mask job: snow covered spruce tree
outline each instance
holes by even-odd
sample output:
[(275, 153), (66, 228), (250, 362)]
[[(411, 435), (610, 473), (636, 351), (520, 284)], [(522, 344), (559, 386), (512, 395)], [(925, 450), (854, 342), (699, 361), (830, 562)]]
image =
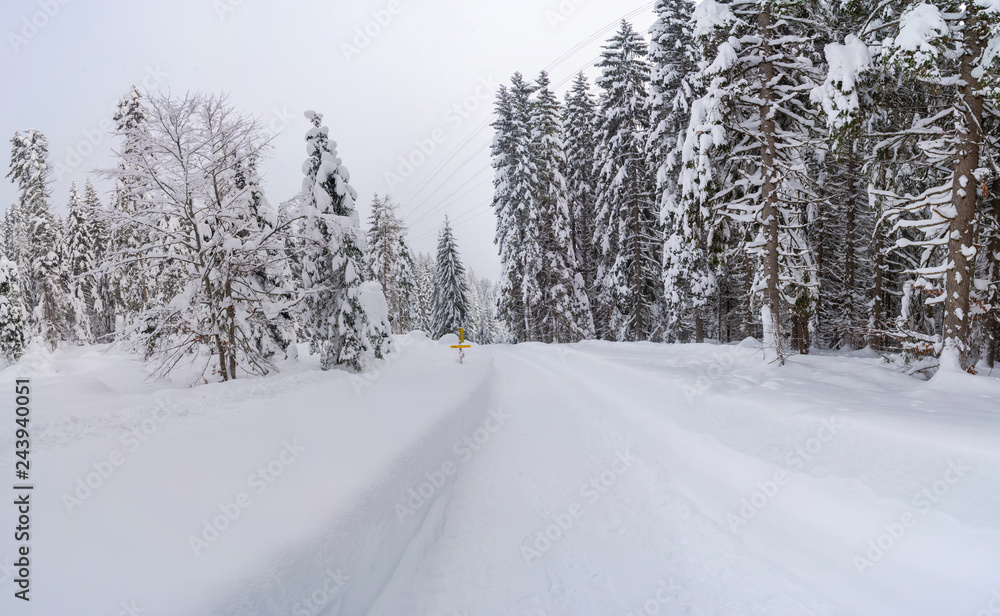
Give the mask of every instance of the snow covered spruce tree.
[(818, 166), (822, 198), (817, 202), (811, 232), (821, 285), (817, 300), (817, 344), (836, 348), (856, 348), (863, 345), (881, 346), (881, 333), (884, 329), (883, 308), (884, 266), (878, 261), (882, 256), (873, 207), (878, 205), (877, 196), (868, 194), (869, 185), (874, 186), (873, 170), (882, 163), (874, 163), (872, 149), (891, 129), (884, 91), (897, 88), (896, 79), (889, 75), (875, 75), (870, 46), (882, 43), (882, 26), (899, 16), (884, 14), (892, 6), (870, 0), (827, 6), (822, 24), (830, 39), (824, 48), (826, 79), (811, 91), (811, 100), (817, 104), (825, 120), (826, 157)]
[(491, 147), (491, 165), (494, 170), (494, 193), (491, 204), (496, 220), (494, 242), (497, 246), (501, 263), (499, 312), (513, 332), (516, 339), (525, 340), (523, 309), (520, 299), (520, 279), (516, 246), (518, 242), (519, 228), (515, 221), (516, 207), (511, 179), (515, 171), (518, 154), (515, 134), (515, 123), (512, 93), (505, 85), (499, 85), (494, 110), (495, 120), (491, 125), (494, 131)]
[(532, 279), (524, 277), (529, 262), (528, 243), (532, 239), (526, 235), (532, 196), (532, 180), (533, 170), (530, 165), (531, 138), (530, 117), (532, 86), (525, 81), (520, 73), (514, 73), (510, 89), (503, 86), (499, 88), (496, 105), (495, 135), (491, 150), (495, 172), (493, 206), (496, 218), (496, 231), (495, 242), (499, 248), (502, 268), (500, 281), (501, 291), (499, 310), (502, 317), (507, 323), (515, 340), (520, 341), (534, 339), (535, 324), (529, 305), (540, 301)]
[(990, 0), (975, 0), (964, 3), (939, 0), (932, 2), (909, 2), (880, 60), (897, 71), (903, 84), (918, 82), (935, 85), (933, 98), (928, 97), (925, 112), (916, 115), (910, 128), (902, 132), (914, 141), (923, 158), (915, 163), (925, 181), (922, 193), (897, 195), (886, 214), (898, 228), (917, 229), (922, 236), (896, 243), (923, 247), (921, 263), (911, 271), (919, 277), (912, 285), (921, 287), (931, 296), (926, 305), (942, 304), (944, 322), (940, 332), (940, 358), (942, 369), (957, 370), (971, 367), (975, 360), (973, 322), (983, 311), (975, 289), (987, 288), (998, 281), (977, 280), (977, 264), (983, 263), (982, 271), (989, 271), (997, 256), (982, 250), (975, 234), (982, 217), (982, 201), (989, 198), (989, 189), (997, 175), (995, 159), (1000, 143), (996, 132), (998, 112), (994, 102), (1000, 92), (998, 80), (1000, 37), (1000, 5)]
[[(23, 259), (26, 252), (26, 246), (25, 227), (23, 222), (21, 209), (16, 201), (5, 209), (2, 221), (2, 244), (3, 256), (16, 264), (23, 263)], [(22, 282), (22, 290), (25, 284)]]
[(111, 287), (111, 279), (107, 273), (100, 271), (99, 265), (102, 261), (111, 241), (106, 224), (105, 210), (92, 183), (87, 179), (84, 190), (82, 213), (87, 222), (87, 235), (93, 243), (81, 257), (89, 264), (90, 270), (79, 270), (90, 272), (86, 275), (90, 282), (88, 297), (92, 313), (92, 331), (97, 341), (106, 341), (113, 334), (115, 326), (114, 311), (114, 300)]
[(370, 267), (375, 279), (381, 284), (384, 290), (389, 309), (389, 317), (393, 332), (399, 334), (407, 333), (417, 326), (416, 306), (414, 302), (416, 287), (413, 255), (406, 243), (406, 227), (396, 214), (396, 207), (390, 197), (380, 198), (377, 194), (373, 197), (367, 237), (367, 245)]
[(418, 315), (414, 301), (417, 291), (416, 267), (413, 254), (406, 242), (405, 233), (400, 235), (398, 248), (399, 258), (395, 272), (395, 286), (394, 290), (395, 312), (398, 323), (398, 333), (406, 333), (417, 328)]
[(304, 294), (304, 324), (309, 334), (312, 353), (320, 353), (322, 369), (326, 370), (339, 366), (360, 372), (371, 358), (381, 359), (388, 352), (390, 327), (387, 314), (380, 314), (380, 307), (387, 306), (380, 285), (364, 280), (364, 239), (354, 205), (358, 194), (349, 184), (349, 172), (337, 156), (336, 143), (328, 138), (328, 128), (322, 125), (322, 115), (308, 110), (305, 115), (313, 126), (306, 135), (308, 157), (303, 166), (306, 176), (303, 181), (300, 214), (303, 218), (302, 287)]
[[(148, 230), (140, 225), (112, 225), (108, 222), (105, 226), (107, 232), (108, 250), (118, 254), (133, 253), (136, 258), (119, 264), (117, 268), (100, 272), (106, 281), (105, 319), (110, 321), (117, 338), (127, 331), (134, 331), (137, 317), (146, 308), (156, 303), (157, 286), (160, 263), (147, 263), (138, 248), (146, 243)], [(111, 199), (111, 218), (120, 220), (140, 213), (146, 206), (149, 188), (142, 183), (147, 178), (141, 165), (144, 153), (142, 149), (148, 142), (147, 127), (150, 115), (144, 106), (142, 93), (134, 86), (119, 101), (114, 118), (117, 134), (122, 139), (118, 159), (119, 172), (114, 177), (115, 182)], [(125, 168), (127, 164), (139, 165), (133, 168)]]
[(566, 164), (561, 122), (561, 108), (555, 95), (550, 89), (548, 75), (543, 71), (537, 80), (536, 98), (531, 102), (531, 146), (529, 151), (533, 168), (531, 198), (529, 205), (528, 227), (525, 231), (527, 249), (530, 260), (524, 273), (538, 290), (541, 302), (531, 308), (539, 340), (546, 342), (574, 342), (593, 337), (594, 326), (583, 276), (578, 272), (572, 237), (571, 220), (567, 199), (567, 186), (562, 171)]
[(16, 265), (5, 257), (0, 257), (0, 353), (9, 365), (18, 361), (25, 350), (27, 333), (27, 325), (25, 321), (25, 311), (21, 298), (20, 282)]
[(91, 344), (95, 341), (94, 330), (94, 297), (96, 289), (92, 272), (97, 267), (99, 259), (99, 240), (95, 233), (96, 229), (74, 183), (71, 184), (68, 208), (66, 242), (68, 284), (70, 303), (68, 307), (73, 339), (82, 344)]
[(132, 147), (122, 148), (120, 166), (105, 172), (120, 187), (136, 187), (142, 191), (143, 206), (134, 212), (117, 207), (108, 211), (109, 234), (117, 238), (131, 238), (141, 243), (119, 242), (104, 256), (103, 271), (128, 270), (141, 263), (157, 274), (160, 284), (153, 302), (148, 295), (124, 336), (156, 364), (158, 373), (165, 374), (187, 359), (204, 373), (213, 372), (224, 382), (246, 374), (267, 374), (275, 367), (258, 342), (258, 332), (290, 309), (293, 298), (261, 285), (260, 273), (278, 267), (290, 221), (280, 220), (242, 175), (259, 158), (267, 143), (258, 123), (235, 110), (225, 98), (190, 93), (182, 98), (155, 95), (148, 100), (146, 128), (125, 134)]
[(596, 286), (599, 290), (599, 301), (607, 304), (609, 309), (606, 337), (620, 341), (653, 340), (663, 337), (662, 232), (654, 194), (655, 178), (647, 162), (646, 143), (650, 120), (648, 104), (649, 67), (646, 61), (647, 44), (629, 23), (623, 21), (619, 30), (604, 48), (600, 62), (601, 74), (597, 82), (602, 89), (595, 164), (598, 175), (597, 211), (594, 238), (599, 250)]
[(71, 304), (65, 285), (66, 279), (63, 260), (60, 256), (63, 241), (57, 221), (50, 210), (48, 150), (47, 140), (40, 132), (31, 129), (22, 134), (18, 131), (12, 140), (12, 156), (8, 175), (16, 184), (20, 192), (19, 199), (15, 205), (18, 231), (22, 239), (16, 253), (19, 258), (18, 269), (21, 273), (22, 294), (27, 308), (33, 334), (40, 335), (54, 351), (60, 339), (65, 339), (67, 334), (67, 307)]
[(467, 286), (469, 291), (470, 309), (470, 328), (471, 334), (468, 338), (480, 344), (492, 344), (504, 339), (503, 327), (496, 317), (496, 302), (497, 298), (496, 287), (493, 282), (485, 278), (478, 278), (471, 269), (467, 272)]
[(807, 351), (818, 279), (806, 233), (808, 204), (815, 199), (815, 188), (808, 176), (807, 163), (814, 147), (808, 93), (816, 84), (813, 65), (808, 56), (813, 41), (810, 16), (820, 12), (813, 0), (791, 0), (779, 3), (766, 0), (734, 0), (728, 3), (706, 0), (696, 7), (694, 32), (711, 61), (700, 76), (707, 90), (695, 103), (683, 150), (685, 168), (681, 176), (682, 193), (714, 208), (725, 208), (725, 215), (742, 227), (746, 253), (758, 259), (752, 289), (759, 301), (766, 360), (773, 361), (783, 355), (782, 306), (787, 306), (800, 350)]
[[(447, 216), (439, 234), (439, 238), (434, 278), (432, 338), (438, 339), (447, 334), (458, 334), (459, 328), (469, 328), (469, 294), (464, 267), (461, 262), (457, 246)], [(471, 330), (466, 334), (472, 334)]]
[(566, 183), (566, 196), (570, 213), (572, 244), (578, 270), (583, 276), (597, 331), (603, 331), (601, 313), (595, 301), (594, 281), (596, 277), (597, 249), (594, 239), (596, 188), (594, 157), (596, 146), (595, 136), (597, 120), (596, 103), (586, 76), (581, 72), (575, 77), (572, 87), (566, 94), (563, 118), (563, 127), (565, 150), (565, 166), (563, 172)]
[(679, 180), (684, 136), (690, 122), (692, 102), (702, 93), (701, 84), (694, 79), (699, 67), (700, 55), (694, 41), (692, 20), (694, 5), (690, 0), (658, 0), (654, 9), (658, 17), (652, 27), (649, 59), (651, 67), (650, 108), (652, 116), (648, 147), (650, 163), (656, 171), (656, 192), (665, 234), (663, 257), (663, 279), (666, 309), (666, 338), (670, 340), (685, 340), (692, 336), (695, 342), (703, 341), (705, 334), (705, 313), (716, 288), (715, 276), (710, 262), (709, 242), (712, 213), (705, 203), (680, 195)]
[(295, 343), (296, 325), (292, 307), (298, 303), (290, 259), (287, 248), (291, 226), (290, 217), (274, 208), (264, 194), (263, 183), (258, 170), (258, 154), (252, 154), (245, 159), (235, 161), (233, 181), (234, 188), (246, 195), (250, 223), (246, 228), (236, 232), (236, 237), (241, 241), (254, 241), (258, 235), (276, 233), (276, 238), (265, 245), (263, 257), (257, 263), (257, 268), (251, 271), (248, 277), (256, 292), (268, 302), (273, 309), (266, 319), (259, 318), (249, 321), (250, 339), (258, 354), (268, 360), (284, 359), (290, 346)]
[(430, 255), (421, 253), (415, 257), (415, 289), (414, 304), (415, 328), (423, 331), (430, 337), (433, 327), (433, 297), (435, 269), (435, 259)]
[(467, 292), (468, 306), (468, 312), (466, 330), (466, 338), (479, 343), (483, 343), (484, 339), (478, 338), (479, 328), (484, 315), (484, 309), (478, 291), (477, 280), (474, 272), (470, 269), (465, 269), (465, 280)]
[(983, 239), (984, 260), (983, 277), (988, 283), (983, 298), (984, 305), (991, 307), (983, 316), (981, 347), (981, 360), (991, 369), (996, 368), (1000, 361), (1000, 176), (994, 178), (990, 190), (990, 195), (984, 208), (981, 232)]

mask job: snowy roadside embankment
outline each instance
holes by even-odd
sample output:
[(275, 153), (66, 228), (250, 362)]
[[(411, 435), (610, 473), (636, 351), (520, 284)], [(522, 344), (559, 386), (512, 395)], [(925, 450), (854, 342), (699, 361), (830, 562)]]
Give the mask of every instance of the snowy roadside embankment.
[[(9, 391), (13, 379), (30, 373), (35, 394), (32, 424), (34, 437), (33, 590), (27, 614), (118, 614), (141, 609), (150, 614), (274, 614), (361, 613), (380, 591), (430, 513), (437, 509), (477, 444), (498, 419), (490, 414), (490, 355), (471, 353), (461, 367), (448, 346), (420, 339), (405, 346), (380, 372), (361, 376), (316, 370), (307, 360), (284, 365), (282, 375), (185, 389), (162, 389), (142, 382), (143, 372), (135, 362), (93, 350), (73, 350), (50, 357), (35, 357), (0, 374), (0, 386)], [(12, 553), (12, 543), (5, 532), (0, 560)], [(12, 459), (0, 459), (0, 473), (11, 474)], [(0, 425), (0, 440), (10, 441), (13, 431)], [(8, 508), (2, 510), (4, 528), (13, 527)], [(0, 571), (5, 587), (14, 575), (7, 567)]]
[[(567, 357), (574, 375), (602, 373), (606, 383), (630, 383), (630, 387), (591, 387), (591, 392), (642, 437), (645, 451), (670, 470), (672, 484), (703, 515), (738, 540), (739, 554), (785, 575), (791, 587), (802, 589), (835, 614), (974, 614), (988, 602), (1000, 574), (1000, 441), (1000, 379), (955, 374), (925, 382), (897, 373), (873, 354), (795, 356), (780, 368), (763, 364), (756, 343), (733, 346), (692, 345), (676, 346), (587, 344)], [(704, 541), (701, 547), (708, 554), (713, 548)], [(595, 379), (579, 378), (581, 387)]]

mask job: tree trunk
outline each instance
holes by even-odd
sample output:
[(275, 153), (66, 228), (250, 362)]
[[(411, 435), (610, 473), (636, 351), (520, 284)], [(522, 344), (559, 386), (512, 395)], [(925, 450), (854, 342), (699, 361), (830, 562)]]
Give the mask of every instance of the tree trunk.
[(46, 286), (43, 295), (44, 300), (43, 317), (45, 321), (46, 334), (52, 352), (57, 351), (59, 336), (56, 326), (58, 317), (58, 307), (54, 299), (54, 292)]
[(975, 5), (971, 3), (966, 8), (968, 13), (964, 33), (964, 49), (961, 58), (961, 74), (958, 143), (952, 190), (952, 202), (955, 212), (949, 226), (948, 247), (948, 267), (945, 284), (943, 347), (941, 365), (946, 369), (965, 368), (969, 367), (970, 295), (971, 281), (974, 271), (975, 220), (978, 191), (978, 181), (975, 174), (980, 165), (982, 129), (983, 100), (973, 71), (983, 49), (982, 33)]
[[(229, 364), (228, 359), (228, 351), (224, 335), (226, 332), (225, 328), (221, 321), (221, 313), (213, 305), (211, 313), (213, 336), (216, 348), (219, 358), (219, 368), (222, 381), (228, 381), (230, 377), (228, 369)], [(207, 276), (203, 276), (206, 292), (206, 297), (215, 298), (213, 287)]]
[(776, 125), (773, 115), (774, 92), (771, 85), (774, 78), (774, 66), (767, 58), (772, 56), (770, 37), (771, 14), (769, 8), (758, 13), (758, 26), (762, 40), (762, 56), (766, 59), (758, 66), (761, 81), (760, 98), (761, 165), (762, 177), (760, 223), (763, 227), (763, 233), (765, 241), (763, 263), (764, 291), (762, 309), (763, 341), (766, 361), (774, 361), (781, 358), (779, 271), (779, 246), (777, 176), (775, 167), (776, 151)]
[(811, 317), (814, 324), (814, 330), (821, 341), (825, 325), (822, 321), (824, 304), (828, 301), (823, 285), (826, 263), (826, 236), (825, 220), (827, 213), (824, 203), (825, 191), (820, 186), (817, 202), (815, 219), (809, 222), (814, 229), (816, 238), (814, 250), (814, 254), (817, 277), (816, 283), (817, 287), (813, 313)]
[(751, 307), (751, 303), (755, 292), (753, 287), (756, 267), (753, 257), (744, 250), (742, 254), (742, 284), (741, 293), (734, 301), (738, 304), (734, 307), (738, 312), (742, 337), (755, 336), (757, 332), (756, 323)]
[(228, 372), (227, 351), (220, 331), (215, 337), (216, 347), (219, 358), (220, 375), (223, 381), (229, 381)]
[[(645, 340), (646, 325), (644, 317), (643, 296), (643, 279), (642, 242), (640, 218), (640, 209), (637, 202), (633, 202), (631, 214), (633, 253), (632, 288), (635, 298), (633, 329), (633, 340)], [(639, 200), (640, 196), (636, 195), (634, 199)]]
[(525, 334), (525, 341), (535, 341), (535, 335), (533, 326), (533, 320), (529, 301), (523, 301), (523, 318)]
[(858, 164), (857, 158), (852, 151), (848, 159), (847, 188), (847, 197), (845, 221), (845, 252), (843, 269), (844, 291), (844, 305), (848, 324), (842, 335), (842, 344), (852, 351), (856, 346), (854, 329), (857, 319), (858, 311), (855, 305), (856, 265), (856, 250), (855, 238), (857, 233), (856, 222), (857, 194), (854, 174)]
[(881, 333), (883, 328), (884, 312), (883, 302), (885, 259), (884, 249), (885, 239), (884, 226), (880, 224), (875, 227), (872, 248), (874, 258), (872, 288), (872, 308), (868, 328), (867, 345), (875, 349), (881, 349), (883, 345)]
[(724, 337), (723, 322), (723, 317), (724, 285), (720, 280), (716, 297), (717, 327), (717, 332), (718, 340), (728, 342)]
[(989, 312), (983, 317), (983, 358), (992, 369), (1000, 360), (1000, 304), (1000, 255), (1000, 178), (995, 178), (990, 189), (989, 207), (984, 211), (984, 229), (988, 235), (984, 244), (986, 267), (986, 278), (990, 286), (987, 298), (987, 302), (990, 306)]
[(236, 350), (236, 337), (235, 308), (233, 304), (232, 285), (232, 280), (228, 279), (225, 286), (226, 295), (229, 305), (226, 310), (227, 316), (227, 325), (229, 338), (228, 343), (229, 379), (236, 379), (237, 370), (236, 357), (235, 348)]

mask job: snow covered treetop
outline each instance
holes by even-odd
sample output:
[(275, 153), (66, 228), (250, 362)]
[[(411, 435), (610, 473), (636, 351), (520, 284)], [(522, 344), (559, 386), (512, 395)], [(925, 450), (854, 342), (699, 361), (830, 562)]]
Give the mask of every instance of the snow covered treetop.
[(324, 115), (308, 110), (305, 114), (314, 126), (306, 132), (306, 149), (308, 157), (303, 165), (304, 178), (302, 191), (308, 203), (316, 207), (319, 212), (347, 216), (353, 209), (358, 193), (349, 185), (350, 173), (337, 155), (337, 143), (328, 138), (329, 128), (320, 124)]
[(10, 170), (7, 177), (12, 179), (24, 194), (25, 201), (47, 198), (47, 186), (50, 167), (47, 162), (48, 148), (48, 141), (44, 134), (34, 129), (29, 129), (23, 133), (17, 131), (11, 140), (12, 144)]
[(832, 43), (825, 46), (825, 53), (829, 67), (825, 82), (811, 91), (811, 100), (821, 106), (828, 120), (829, 127), (834, 129), (841, 128), (850, 122), (855, 116), (859, 108), (859, 101), (856, 85), (859, 76), (873, 67), (872, 56), (866, 44), (854, 35), (847, 35), (844, 44)]
[(934, 4), (922, 3), (912, 7), (904, 13), (900, 20), (899, 30), (895, 38), (886, 41), (887, 59), (894, 64), (899, 64), (921, 70), (931, 69), (938, 55), (943, 52), (950, 29), (942, 12)]
[(128, 92), (119, 100), (115, 114), (113, 118), (117, 123), (118, 129), (122, 131), (133, 130), (144, 124), (149, 119), (149, 115), (142, 102), (142, 96), (137, 87), (133, 85)]
[(693, 15), (694, 25), (693, 36), (697, 38), (703, 36), (709, 35), (717, 28), (726, 26), (735, 18), (730, 8), (727, 4), (722, 4), (714, 0), (703, 0), (695, 7)]

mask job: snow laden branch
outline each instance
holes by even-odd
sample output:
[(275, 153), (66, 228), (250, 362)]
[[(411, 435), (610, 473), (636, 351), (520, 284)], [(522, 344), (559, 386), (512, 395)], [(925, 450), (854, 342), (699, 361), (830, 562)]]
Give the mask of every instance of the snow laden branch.
[[(133, 115), (133, 122), (120, 118), (119, 133), (126, 145), (119, 151), (120, 167), (103, 172), (118, 186), (117, 207), (106, 210), (104, 223), (118, 243), (105, 256), (99, 270), (137, 272), (156, 284), (141, 283), (141, 294), (121, 314), (120, 335), (156, 364), (159, 374), (167, 373), (184, 361), (198, 362), (202, 374), (213, 373), (225, 381), (249, 374), (265, 374), (274, 370), (273, 359), (292, 342), (291, 311), (299, 301), (287, 283), (288, 259), (284, 247), (293, 222), (279, 215), (264, 197), (256, 168), (268, 145), (261, 125), (237, 111), (224, 98), (192, 93), (181, 98), (161, 95), (150, 96), (141, 114)], [(119, 293), (129, 292), (127, 287), (119, 286)]]

